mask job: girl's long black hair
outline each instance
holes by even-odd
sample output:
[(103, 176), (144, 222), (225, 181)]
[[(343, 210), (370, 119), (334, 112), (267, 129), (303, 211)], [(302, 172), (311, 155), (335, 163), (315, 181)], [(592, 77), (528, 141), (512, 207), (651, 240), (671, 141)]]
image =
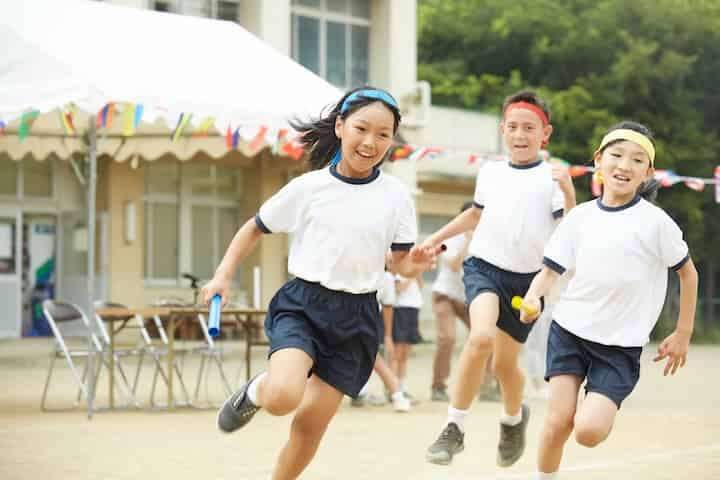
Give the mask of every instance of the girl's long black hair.
[(347, 110), (341, 115), (340, 111), (343, 104), (350, 95), (361, 90), (368, 90), (385, 91), (371, 86), (363, 86), (347, 92), (327, 114), (314, 121), (304, 122), (297, 119), (290, 124), (294, 129), (302, 134), (299, 141), (309, 153), (309, 164), (313, 170), (320, 169), (329, 164), (341, 145), (340, 139), (335, 135), (335, 125), (337, 117), (345, 119), (359, 109), (372, 103), (380, 101), (392, 112), (394, 119), (394, 125), (393, 134), (397, 133), (401, 118), (400, 110), (395, 106), (381, 100), (374, 98), (360, 96), (356, 99), (349, 103)]
[[(653, 132), (646, 126), (640, 123), (633, 121), (622, 121), (608, 129), (607, 134), (615, 130), (622, 129), (626, 129), (635, 131), (647, 137), (655, 147), (655, 138)], [(641, 183), (638, 188), (637, 194), (643, 198), (651, 202), (655, 201), (657, 197), (658, 191), (661, 185), (655, 178), (653, 178)], [(614, 140), (603, 147), (599, 152), (601, 155), (603, 151), (610, 146), (623, 140)]]

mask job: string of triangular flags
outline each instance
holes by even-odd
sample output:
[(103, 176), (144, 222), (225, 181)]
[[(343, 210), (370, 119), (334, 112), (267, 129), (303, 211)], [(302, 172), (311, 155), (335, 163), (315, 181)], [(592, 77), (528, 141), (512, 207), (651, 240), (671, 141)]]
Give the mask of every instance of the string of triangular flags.
[[(664, 187), (669, 187), (681, 183), (695, 191), (702, 192), (707, 184), (715, 185), (715, 201), (720, 204), (720, 166), (716, 166), (713, 178), (704, 178), (684, 176), (678, 174), (672, 170), (655, 169), (655, 178)], [(411, 160), (421, 160), (425, 158), (433, 158), (446, 152), (444, 149), (406, 144), (396, 147), (391, 156), (391, 161), (406, 159)], [(574, 165), (560, 158), (551, 156), (549, 152), (542, 150), (541, 156), (553, 163), (557, 163), (568, 167), (570, 175), (575, 178), (594, 172), (595, 168), (590, 166)], [(493, 161), (507, 160), (507, 156), (500, 153), (470, 153), (468, 157), (468, 163), (472, 164)], [(596, 196), (600, 195), (600, 186), (593, 177), (591, 181), (591, 192)]]
[[(283, 128), (273, 132), (268, 126), (237, 126), (233, 128), (229, 123), (224, 134), (226, 147), (230, 149), (238, 149), (242, 145), (247, 153), (254, 155), (267, 145), (271, 147), (272, 153), (285, 155), (299, 161), (303, 155), (304, 150), (299, 142), (300, 134)], [(139, 103), (123, 102), (119, 108), (117, 103), (109, 102), (96, 114), (96, 128), (101, 129), (111, 129), (115, 115), (122, 111), (122, 136), (133, 136), (143, 117), (144, 105)], [(702, 192), (707, 184), (715, 184), (715, 199), (720, 204), (720, 166), (715, 168), (713, 178), (705, 178), (682, 176), (671, 170), (655, 170), (655, 177), (663, 187), (669, 187), (681, 183), (698, 192)], [(174, 142), (183, 137), (207, 137), (216, 120), (212, 117), (204, 117), (190, 133), (189, 127), (193, 113), (180, 113), (170, 138)], [(446, 149), (413, 145), (408, 143), (395, 146), (389, 161), (406, 160), (418, 161), (434, 158), (446, 153)], [(74, 122), (76, 107), (71, 103), (57, 109), (59, 122), (66, 136), (76, 135), (77, 131)], [(594, 172), (594, 168), (589, 166), (573, 165), (563, 159), (551, 156), (549, 152), (542, 150), (541, 155), (553, 162), (567, 166), (571, 176), (575, 178)], [(40, 114), (39, 110), (31, 109), (22, 114), (18, 131), (18, 136), (21, 142), (27, 137), (33, 124)], [(503, 160), (507, 157), (500, 153), (469, 153), (468, 163), (473, 164), (482, 162)], [(593, 179), (591, 183), (591, 189), (595, 195), (599, 195), (600, 187)], [(0, 118), (0, 137), (8, 125)]]

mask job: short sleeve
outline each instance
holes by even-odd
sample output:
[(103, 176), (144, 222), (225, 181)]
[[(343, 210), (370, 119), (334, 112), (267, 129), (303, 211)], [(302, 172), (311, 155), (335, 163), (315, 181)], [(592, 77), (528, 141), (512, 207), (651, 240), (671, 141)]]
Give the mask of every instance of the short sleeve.
[(551, 199), (552, 207), (552, 214), (555, 219), (563, 217), (564, 213), (565, 203), (565, 198), (557, 182), (553, 180), (552, 201)]
[(487, 162), (481, 167), (479, 169), (476, 178), (476, 183), (474, 196), (473, 201), (475, 208), (484, 208), (486, 199), (486, 185), (488, 169), (487, 166)]
[(689, 250), (687, 244), (684, 240), (682, 231), (672, 218), (664, 212), (663, 213), (658, 236), (660, 258), (664, 265), (673, 270), (678, 270), (689, 258)]
[(406, 251), (410, 250), (417, 240), (417, 220), (414, 203), (410, 195), (407, 191), (400, 206), (399, 219), (394, 238), (392, 239), (391, 250), (396, 251)]
[(265, 233), (292, 233), (297, 229), (300, 222), (305, 198), (307, 197), (306, 193), (302, 187), (303, 183), (303, 176), (292, 180), (267, 200), (264, 202), (255, 218), (258, 228)]
[(383, 280), (380, 292), (380, 296), (379, 301), (381, 305), (386, 306), (393, 306), (396, 302), (395, 281), (394, 277), (390, 274), (386, 273), (383, 277)]
[(573, 209), (563, 221), (557, 227), (546, 245), (544, 253), (543, 264), (559, 274), (563, 274), (567, 270), (575, 269), (576, 253), (575, 247), (576, 243), (578, 216), (578, 209)]

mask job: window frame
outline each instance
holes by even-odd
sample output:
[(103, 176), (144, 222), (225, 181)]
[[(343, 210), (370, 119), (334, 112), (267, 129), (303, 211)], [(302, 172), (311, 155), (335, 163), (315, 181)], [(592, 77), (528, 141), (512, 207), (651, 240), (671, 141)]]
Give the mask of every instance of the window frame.
[[(58, 173), (59, 173), (57, 161), (52, 155), (41, 161), (31, 157), (27, 156), (20, 160), (15, 160), (8, 156), (6, 158), (17, 165), (17, 174), (15, 178), (16, 188), (15, 195), (0, 193), (0, 201), (40, 202), (55, 201), (58, 199)], [(48, 196), (29, 196), (25, 194), (25, 166), (26, 162), (31, 162), (48, 163), (50, 167), (50, 180), (51, 194)]]
[[(176, 234), (178, 239), (177, 278), (153, 276), (154, 272), (143, 271), (143, 282), (147, 286), (177, 287), (182, 285), (182, 274), (186, 272), (193, 273), (193, 251), (192, 238), (193, 226), (192, 211), (195, 206), (211, 207), (212, 211), (212, 262), (217, 266), (225, 250), (219, 245), (220, 235), (220, 210), (224, 208), (234, 208), (237, 213), (237, 221), (239, 226), (243, 198), (242, 185), (242, 169), (233, 167), (233, 173), (238, 175), (240, 194), (237, 199), (223, 199), (218, 196), (217, 185), (214, 181), (212, 195), (192, 195), (192, 179), (196, 177), (188, 173), (188, 166), (176, 160), (178, 168), (178, 184), (177, 193), (144, 193), (142, 199), (146, 215), (150, 215), (148, 205), (157, 204), (173, 204), (177, 206), (178, 216), (178, 230)], [(153, 262), (153, 230), (145, 228), (144, 251), (144, 264), (151, 268)], [(218, 165), (209, 165), (213, 181), (217, 178)]]
[(335, 86), (346, 90), (354, 87), (352, 75), (353, 71), (353, 43), (352, 26), (359, 26), (368, 28), (368, 39), (367, 76), (365, 83), (370, 82), (370, 47), (372, 8), (370, 12), (370, 18), (359, 17), (352, 14), (351, 0), (348, 3), (348, 9), (345, 13), (341, 13), (328, 10), (327, 0), (320, 0), (320, 7), (316, 8), (298, 4), (293, 2), (291, 6), (291, 57), (299, 62), (299, 29), (297, 25), (297, 17), (302, 16), (319, 20), (319, 70), (318, 75), (328, 80), (327, 49), (327, 26), (328, 22), (344, 24), (345, 30), (345, 84)]

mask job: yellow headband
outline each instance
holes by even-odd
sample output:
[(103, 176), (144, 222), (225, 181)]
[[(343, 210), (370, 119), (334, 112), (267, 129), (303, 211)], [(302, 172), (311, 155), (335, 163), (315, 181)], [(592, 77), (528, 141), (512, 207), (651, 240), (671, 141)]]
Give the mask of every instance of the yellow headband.
[(603, 137), (600, 147), (596, 151), (596, 153), (600, 152), (606, 145), (615, 140), (624, 140), (631, 141), (639, 145), (644, 150), (645, 150), (649, 157), (651, 166), (654, 166), (655, 149), (649, 138), (642, 134), (633, 130), (627, 129), (618, 129), (610, 132)]

